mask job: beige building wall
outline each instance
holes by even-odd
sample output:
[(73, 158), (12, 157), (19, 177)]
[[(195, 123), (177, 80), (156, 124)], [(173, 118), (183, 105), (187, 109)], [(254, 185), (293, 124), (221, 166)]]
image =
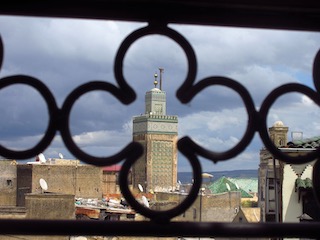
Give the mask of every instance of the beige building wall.
[[(301, 179), (309, 178), (312, 179), (312, 171), (314, 162), (311, 163), (298, 165), (283, 164), (283, 180), (282, 185), (283, 183), (282, 192), (282, 210), (283, 222), (300, 223), (299, 215), (300, 217), (303, 213), (302, 198), (299, 202), (299, 191), (295, 191), (295, 181), (297, 178), (297, 172), (293, 169), (299, 169), (301, 173)], [(299, 238), (289, 238), (295, 240)]]
[[(297, 218), (303, 214), (303, 212), (301, 200), (299, 203), (299, 192), (295, 190), (295, 181), (298, 177), (294, 169), (294, 165), (285, 164), (283, 168), (283, 178), (282, 197), (283, 201), (282, 205), (283, 211), (283, 222), (300, 222), (299, 218)], [(312, 174), (313, 166), (314, 162), (307, 164), (302, 164), (298, 166), (299, 169), (303, 168), (304, 169), (301, 176), (301, 179), (309, 178), (312, 179)]]
[(37, 194), (31, 193), (26, 195), (26, 219), (53, 219), (57, 220), (58, 219), (62, 220), (71, 219), (75, 219), (74, 195), (68, 194), (53, 194), (49, 193)]
[(71, 165), (41, 164), (39, 165), (32, 165), (32, 192), (41, 192), (41, 190), (39, 182), (40, 178), (44, 178), (48, 185), (48, 192), (71, 194), (75, 195), (76, 197), (93, 198), (102, 198), (102, 168), (89, 165)]
[[(24, 206), (24, 202), (20, 198), (24, 196), (24, 193), (40, 193), (41, 189), (39, 181), (41, 177), (48, 183), (48, 192), (71, 194), (75, 195), (76, 197), (93, 198), (101, 198), (103, 193), (102, 186), (102, 168), (90, 165), (79, 164), (75, 161), (65, 160), (42, 164), (17, 164), (16, 161), (10, 160), (0, 160), (0, 167), (1, 174), (0, 179), (0, 206)], [(19, 171), (19, 179), (17, 178)]]
[[(238, 213), (241, 203), (241, 199), (240, 192), (235, 191), (219, 194), (213, 194), (199, 195), (195, 202), (189, 208), (185, 213), (173, 219), (175, 221), (211, 221), (232, 222), (234, 218)], [(186, 195), (171, 193), (157, 193), (155, 201), (157, 202), (157, 205), (152, 207), (152, 209), (159, 210), (166, 210), (172, 208), (181, 202), (185, 199)]]
[(11, 160), (1, 160), (0, 163), (0, 173), (1, 171), (0, 178), (0, 206), (15, 206), (16, 204), (16, 189), (17, 179), (16, 162)]
[(118, 190), (116, 186), (116, 175), (107, 174), (103, 174), (102, 180), (103, 184), (103, 187), (102, 192), (105, 193), (117, 193), (118, 191)]
[[(31, 193), (26, 195), (26, 208), (14, 208), (10, 209), (10, 215), (2, 218), (11, 219), (49, 219), (47, 220), (59, 219), (63, 220), (66, 219), (75, 219), (74, 195), (66, 194), (39, 193), (38, 193)], [(18, 235), (0, 235), (0, 239), (3, 240), (25, 239), (26, 240), (68, 240), (71, 238), (68, 236), (40, 236)], [(1, 210), (4, 211), (3, 207)]]
[(107, 173), (103, 173), (102, 178), (102, 193), (103, 195), (112, 194), (120, 194), (120, 189), (118, 184), (117, 183), (118, 179), (117, 181), (118, 176), (116, 173), (112, 172), (109, 173), (105, 172)]
[(71, 194), (77, 197), (90, 198), (102, 198), (102, 169), (99, 167), (81, 164), (82, 165), (52, 164), (44, 164), (29, 164), (17, 165), (19, 180), (17, 185), (19, 196), (20, 196), (18, 200), (19, 206), (23, 206), (24, 202), (20, 195), (25, 193), (22, 190), (27, 189), (26, 193), (40, 193), (42, 190), (39, 181), (41, 178), (45, 180), (48, 186), (47, 192), (66, 194)]

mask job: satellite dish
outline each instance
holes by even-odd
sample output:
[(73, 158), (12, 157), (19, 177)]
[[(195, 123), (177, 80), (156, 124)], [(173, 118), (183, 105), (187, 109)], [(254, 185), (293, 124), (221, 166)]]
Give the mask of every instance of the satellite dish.
[(237, 189), (239, 190), (240, 189), (237, 183), (235, 183)]
[(61, 159), (65, 158), (64, 157), (62, 153), (59, 153), (59, 158)]
[(43, 191), (47, 191), (48, 190), (48, 186), (46, 181), (43, 179), (41, 177), (39, 181), (40, 185), (40, 186)]
[(146, 197), (144, 196), (142, 196), (142, 200), (144, 205), (148, 208), (150, 207), (149, 203)]
[(227, 183), (226, 182), (226, 186), (229, 192), (231, 190), (230, 185)]
[(138, 189), (139, 187), (140, 192), (144, 192), (144, 190), (141, 184), (138, 184)]
[(202, 173), (202, 177), (205, 178), (213, 178), (213, 175), (208, 173)]
[(46, 161), (46, 159), (43, 153), (40, 153), (38, 156), (40, 163), (45, 163)]
[(182, 184), (180, 180), (179, 179), (178, 183), (180, 186)]

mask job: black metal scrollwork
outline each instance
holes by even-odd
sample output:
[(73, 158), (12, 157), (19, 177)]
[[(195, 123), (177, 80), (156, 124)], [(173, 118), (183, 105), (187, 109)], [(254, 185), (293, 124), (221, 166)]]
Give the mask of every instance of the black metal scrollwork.
[[(4, 78), (0, 80), (0, 89), (16, 84), (26, 84), (36, 89), (46, 101), (50, 118), (48, 126), (44, 136), (36, 146), (30, 149), (22, 151), (9, 150), (0, 144), (0, 155), (10, 158), (21, 159), (33, 157), (47, 148), (55, 136), (56, 131), (60, 131), (64, 144), (75, 157), (87, 163), (99, 166), (110, 165), (124, 161), (119, 177), (121, 190), (128, 203), (143, 215), (158, 223), (167, 223), (173, 218), (181, 214), (192, 205), (197, 197), (201, 184), (201, 166), (197, 156), (201, 156), (215, 163), (233, 158), (245, 150), (252, 140), (255, 132), (258, 132), (267, 149), (277, 158), (288, 163), (298, 164), (308, 162), (318, 158), (320, 152), (320, 148), (304, 156), (294, 157), (282, 153), (270, 140), (267, 129), (267, 118), (269, 110), (274, 102), (282, 95), (292, 92), (298, 92), (307, 96), (320, 106), (320, 50), (316, 55), (313, 67), (313, 78), (316, 91), (304, 85), (292, 83), (283, 85), (273, 90), (263, 101), (260, 111), (256, 111), (253, 100), (247, 89), (238, 82), (229, 78), (218, 76), (207, 77), (194, 84), (197, 70), (197, 60), (193, 49), (188, 40), (176, 31), (170, 28), (165, 24), (151, 24), (133, 32), (125, 38), (118, 50), (114, 64), (114, 73), (118, 86), (102, 81), (92, 81), (78, 87), (68, 95), (61, 108), (58, 108), (54, 97), (48, 88), (39, 80), (29, 76), (17, 75)], [(102, 90), (112, 95), (122, 103), (128, 105), (136, 99), (136, 94), (126, 80), (123, 74), (123, 61), (126, 53), (130, 46), (142, 36), (157, 34), (166, 36), (175, 41), (185, 52), (188, 62), (188, 72), (185, 80), (175, 94), (183, 105), (189, 102), (204, 89), (210, 86), (220, 85), (230, 88), (239, 94), (245, 106), (248, 116), (248, 122), (245, 134), (239, 143), (229, 150), (219, 153), (206, 149), (192, 141), (188, 136), (181, 138), (178, 142), (178, 148), (186, 157), (189, 161), (193, 170), (194, 183), (188, 197), (175, 208), (165, 211), (155, 211), (144, 207), (136, 201), (129, 189), (127, 176), (131, 167), (143, 152), (142, 147), (137, 143), (131, 142), (118, 153), (108, 157), (96, 157), (83, 152), (72, 139), (69, 127), (69, 119), (71, 110), (74, 104), (82, 95), (91, 91)], [(313, 179), (318, 199), (320, 198), (319, 177), (319, 163), (317, 162), (314, 168), (314, 175)], [(3, 58), (3, 48), (2, 41), (0, 41), (0, 68)]]
[(48, 126), (43, 138), (32, 148), (25, 150), (19, 151), (15, 150), (11, 150), (0, 145), (0, 155), (5, 157), (19, 160), (20, 159), (25, 159), (30, 158), (36, 156), (40, 152), (44, 151), (50, 144), (54, 137), (56, 133), (57, 125), (57, 118), (58, 109), (54, 97), (51, 92), (46, 85), (39, 80), (29, 76), (19, 75), (7, 77), (0, 79), (0, 90), (11, 85), (19, 84), (23, 84), (28, 85), (36, 89), (46, 101), (50, 118)]

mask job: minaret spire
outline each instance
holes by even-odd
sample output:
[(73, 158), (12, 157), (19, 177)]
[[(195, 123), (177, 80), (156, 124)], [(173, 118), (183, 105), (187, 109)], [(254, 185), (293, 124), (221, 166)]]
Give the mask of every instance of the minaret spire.
[(160, 67), (159, 69), (160, 73), (160, 89), (162, 92), (162, 74), (164, 70), (164, 69)]

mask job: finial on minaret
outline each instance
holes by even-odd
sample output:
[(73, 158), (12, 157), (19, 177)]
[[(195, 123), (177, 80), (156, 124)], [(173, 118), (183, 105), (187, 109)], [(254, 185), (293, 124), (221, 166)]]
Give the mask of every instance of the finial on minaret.
[(158, 76), (156, 72), (154, 75), (155, 80), (154, 81), (155, 88), (156, 87), (157, 87), (158, 82), (157, 79)]

